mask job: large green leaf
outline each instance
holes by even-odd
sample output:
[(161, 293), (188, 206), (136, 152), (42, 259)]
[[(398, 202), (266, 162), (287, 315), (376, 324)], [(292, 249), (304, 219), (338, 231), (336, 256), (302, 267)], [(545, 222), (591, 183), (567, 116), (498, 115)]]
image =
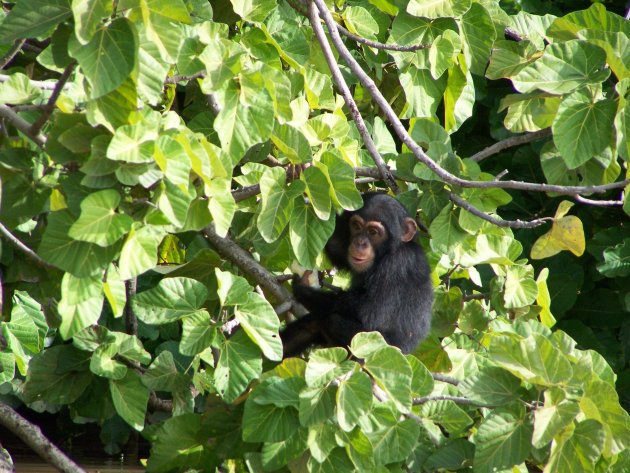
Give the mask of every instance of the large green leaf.
[(126, 215), (115, 212), (120, 202), (120, 196), (116, 190), (103, 190), (88, 195), (81, 203), (81, 214), (79, 218), (70, 228), (68, 233), (71, 238), (96, 244), (103, 247), (109, 246), (116, 242), (126, 233), (130, 230), (132, 223), (132, 219)]
[(262, 200), (262, 206), (257, 221), (258, 228), (263, 238), (268, 242), (273, 242), (278, 238), (288, 223), (290, 218), (293, 202), (285, 189), (285, 173), (283, 169), (277, 168), (268, 168), (261, 177), (260, 184)]
[(33, 38), (43, 36), (49, 34), (56, 26), (67, 18), (72, 14), (70, 7), (70, 0), (31, 0), (17, 2), (3, 21), (0, 26), (0, 43), (11, 43), (17, 39), (26, 38)]
[(101, 315), (103, 303), (102, 281), (100, 277), (78, 278), (67, 272), (63, 277), (61, 287), (61, 292), (62, 296), (58, 306), (59, 315), (61, 316), (61, 323), (59, 329), (61, 335), (64, 339), (68, 339), (86, 327), (96, 323)]
[(218, 363), (214, 375), (214, 382), (218, 392), (226, 402), (232, 402), (245, 390), (250, 382), (259, 376), (262, 370), (262, 360), (260, 356), (260, 350), (243, 331), (237, 331), (234, 335), (227, 340), (222, 347)]
[(265, 298), (255, 292), (250, 292), (245, 303), (237, 305), (235, 309), (235, 316), (246, 333), (259, 347), (265, 356), (271, 360), (279, 361), (282, 360), (282, 343), (278, 334), (280, 322), (273, 308)]
[(568, 168), (573, 169), (583, 164), (613, 144), (613, 122), (615, 117), (616, 105), (614, 101), (609, 99), (597, 100), (588, 89), (580, 89), (565, 98), (560, 104), (552, 126), (554, 141), (560, 152)]
[(204, 284), (192, 279), (180, 277), (163, 279), (154, 288), (138, 293), (132, 300), (132, 306), (139, 319), (149, 324), (163, 324), (175, 321), (185, 317), (194, 315), (199, 312), (207, 312), (201, 308), (208, 296), (207, 290)]
[(366, 357), (364, 367), (374, 379), (376, 383), (391, 399), (396, 405), (401, 412), (408, 412), (411, 407), (411, 390), (412, 370), (404, 355), (397, 349), (390, 346), (386, 346), (373, 353)]
[(443, 17), (458, 17), (463, 15), (471, 6), (471, 0), (438, 0), (430, 2), (424, 2), (420, 0), (411, 0), (407, 6), (407, 12), (418, 17), (436, 18)]
[(157, 263), (157, 254), (158, 246), (161, 242), (164, 236), (164, 232), (160, 229), (148, 225), (137, 228), (139, 229), (132, 228), (128, 235), (122, 248), (119, 261), (120, 265), (120, 275), (123, 280), (128, 280), (149, 270), (155, 267)]
[(113, 8), (112, 3), (108, 0), (72, 0), (72, 11), (75, 22), (75, 34), (78, 40), (84, 45), (90, 42), (93, 36), (101, 25), (103, 19), (111, 15)]
[(118, 380), (112, 379), (109, 384), (113, 403), (117, 413), (132, 427), (139, 431), (143, 430), (145, 425), (145, 418), (150, 392), (143, 384), (139, 375), (132, 370), (128, 370), (124, 378)]
[(355, 373), (349, 378), (340, 382), (337, 394), (337, 417), (340, 427), (346, 431), (351, 431), (358, 422), (360, 418), (370, 410), (373, 400), (371, 380), (365, 372), (361, 371)]
[(457, 386), (463, 395), (473, 400), (483, 404), (496, 406), (507, 403), (515, 399), (520, 385), (519, 380), (508, 372), (500, 368), (492, 366), (482, 367), (477, 373), (467, 377)]
[(51, 212), (48, 217), (48, 223), (38, 250), (39, 255), (49, 263), (80, 278), (101, 274), (112, 260), (117, 250), (116, 246), (102, 248), (95, 244), (72, 239), (68, 234), (74, 222), (71, 215), (68, 211)]
[(464, 39), (464, 51), (467, 58), (467, 63), (470, 64), (470, 71), (474, 74), (483, 75), (486, 69), (490, 52), (496, 38), (496, 33), (491, 15), (480, 3), (472, 3), (471, 8), (462, 16), (462, 28)]
[(562, 94), (571, 92), (583, 86), (602, 82), (610, 76), (610, 71), (603, 68), (605, 60), (605, 53), (601, 48), (583, 41), (572, 41), (552, 43), (546, 48), (544, 54), (536, 61), (525, 67), (512, 78), (513, 85), (521, 92), (528, 92), (538, 89), (554, 94)]
[(600, 457), (604, 446), (605, 434), (603, 427), (598, 421), (589, 419), (583, 421), (576, 425), (572, 433), (563, 435), (558, 441), (552, 445), (549, 461), (545, 468), (545, 472), (558, 472), (569, 471), (592, 472), (596, 471), (595, 466)]
[(125, 18), (118, 18), (108, 25), (100, 27), (92, 37), (87, 44), (81, 44), (77, 39), (69, 41), (69, 53), (77, 59), (91, 87), (91, 97), (99, 98), (118, 88), (129, 77), (136, 65), (138, 44), (137, 35), (131, 22)]
[(298, 203), (294, 205), (290, 223), (290, 240), (293, 251), (299, 263), (306, 268), (315, 268), (317, 256), (322, 252), (326, 243), (334, 231), (335, 220), (329, 217), (328, 221), (323, 221), (318, 218), (312, 208), (304, 204)]
[(509, 468), (522, 462), (528, 457), (531, 447), (532, 426), (530, 420), (517, 415), (509, 410), (496, 410), (484, 419), (474, 437), (476, 447), (474, 459), (475, 471), (482, 473), (489, 473)]

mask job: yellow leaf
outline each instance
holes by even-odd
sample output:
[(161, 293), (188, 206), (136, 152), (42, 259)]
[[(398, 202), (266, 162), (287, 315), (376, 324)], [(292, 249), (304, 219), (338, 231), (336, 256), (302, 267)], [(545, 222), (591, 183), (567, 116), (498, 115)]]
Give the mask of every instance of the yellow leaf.
[(539, 315), (541, 323), (547, 327), (551, 328), (555, 325), (556, 321), (550, 310), (551, 299), (547, 283), (549, 272), (548, 268), (542, 268), (536, 281), (538, 292), (536, 303), (541, 307), (541, 311)]
[(585, 248), (585, 240), (582, 222), (578, 217), (570, 215), (565, 216), (573, 204), (567, 201), (563, 201), (559, 206), (551, 230), (540, 237), (532, 246), (531, 255), (532, 259), (543, 259), (554, 255), (564, 250), (570, 251), (577, 256), (581, 256), (584, 252)]
[(65, 197), (58, 189), (53, 189), (50, 196), (50, 210), (53, 211), (62, 210), (67, 208), (67, 205)]

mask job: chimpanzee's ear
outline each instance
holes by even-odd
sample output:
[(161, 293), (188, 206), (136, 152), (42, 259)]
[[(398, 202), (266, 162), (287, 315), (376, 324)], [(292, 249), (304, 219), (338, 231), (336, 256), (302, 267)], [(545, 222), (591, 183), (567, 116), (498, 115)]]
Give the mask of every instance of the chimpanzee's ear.
[(412, 240), (415, 236), (417, 232), (417, 225), (414, 219), (408, 217), (404, 219), (403, 228), (403, 232), (401, 238), (402, 242), (408, 242)]

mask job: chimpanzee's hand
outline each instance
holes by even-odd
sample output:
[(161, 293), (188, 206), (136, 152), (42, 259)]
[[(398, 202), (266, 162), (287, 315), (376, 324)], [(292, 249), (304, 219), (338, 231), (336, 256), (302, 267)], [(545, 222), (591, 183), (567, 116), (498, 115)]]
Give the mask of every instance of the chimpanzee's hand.
[(307, 270), (301, 275), (303, 276), (300, 276), (296, 274), (293, 275), (292, 284), (293, 289), (295, 290), (296, 286), (303, 286), (310, 287), (309, 281), (309, 277), (312, 273), (312, 271), (311, 270)]

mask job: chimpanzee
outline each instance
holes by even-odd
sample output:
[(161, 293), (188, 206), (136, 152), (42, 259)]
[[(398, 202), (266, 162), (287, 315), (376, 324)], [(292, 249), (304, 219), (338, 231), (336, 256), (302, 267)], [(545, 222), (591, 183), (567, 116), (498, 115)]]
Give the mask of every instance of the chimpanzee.
[(356, 211), (346, 211), (337, 217), (335, 230), (325, 247), (325, 252), (337, 269), (350, 271), (352, 276), (350, 288), (344, 291), (323, 291), (307, 286), (301, 277), (293, 276), (293, 290), (295, 298), (309, 310), (308, 314), (291, 323), (280, 333), (284, 348), (284, 357), (297, 355), (311, 345), (329, 346), (348, 346), (353, 336), (361, 331), (379, 331), (388, 343), (398, 347), (405, 353), (410, 353), (426, 335), (430, 326), (433, 291), (429, 275), (430, 270), (421, 246), (415, 240), (418, 226), (398, 201), (392, 197), (381, 193), (365, 193), (363, 197), (364, 206)]

